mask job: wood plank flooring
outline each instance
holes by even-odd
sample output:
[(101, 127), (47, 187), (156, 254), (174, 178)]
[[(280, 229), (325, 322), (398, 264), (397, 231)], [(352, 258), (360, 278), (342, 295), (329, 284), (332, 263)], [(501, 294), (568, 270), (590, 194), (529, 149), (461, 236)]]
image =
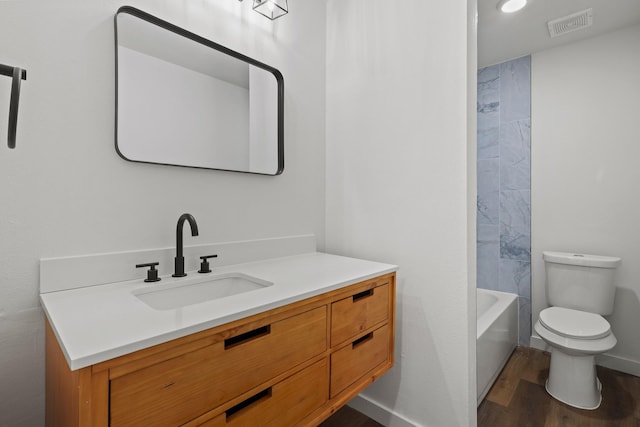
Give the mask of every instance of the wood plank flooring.
[(528, 348), (518, 348), (513, 354), (485, 399), (478, 408), (478, 427), (575, 427), (640, 427), (640, 378), (602, 367), (597, 367), (598, 376), (603, 385), (603, 402), (597, 410), (590, 411), (573, 408), (554, 399), (548, 395), (544, 387), (549, 371), (550, 354), (539, 350)]
[(319, 425), (319, 427), (384, 427), (383, 425), (369, 418), (365, 415), (354, 409), (348, 406), (344, 406), (329, 418)]
[[(602, 367), (597, 367), (598, 376), (603, 384), (603, 402), (597, 410), (591, 411), (576, 409), (560, 402), (548, 395), (544, 387), (549, 371), (550, 354), (536, 349), (522, 347), (516, 349), (485, 399), (478, 408), (478, 427), (640, 427), (640, 378)], [(345, 405), (318, 427), (385, 427), (365, 415)]]

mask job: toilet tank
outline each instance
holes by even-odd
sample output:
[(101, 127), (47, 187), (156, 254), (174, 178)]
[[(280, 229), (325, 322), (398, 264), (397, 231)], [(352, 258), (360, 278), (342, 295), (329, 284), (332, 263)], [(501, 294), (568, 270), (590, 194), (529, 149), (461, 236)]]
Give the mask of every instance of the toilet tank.
[(543, 257), (545, 264), (547, 300), (550, 305), (585, 311), (605, 315), (612, 314), (615, 294), (614, 273), (621, 260), (616, 257), (545, 251)]

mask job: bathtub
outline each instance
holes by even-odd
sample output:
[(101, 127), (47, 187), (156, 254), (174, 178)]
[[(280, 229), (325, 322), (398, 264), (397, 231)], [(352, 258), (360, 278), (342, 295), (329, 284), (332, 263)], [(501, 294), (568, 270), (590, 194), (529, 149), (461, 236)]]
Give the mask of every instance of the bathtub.
[(518, 340), (518, 308), (517, 295), (508, 293), (482, 289), (477, 289), (477, 345), (476, 349), (477, 371), (477, 404), (479, 405), (484, 398), (515, 348)]

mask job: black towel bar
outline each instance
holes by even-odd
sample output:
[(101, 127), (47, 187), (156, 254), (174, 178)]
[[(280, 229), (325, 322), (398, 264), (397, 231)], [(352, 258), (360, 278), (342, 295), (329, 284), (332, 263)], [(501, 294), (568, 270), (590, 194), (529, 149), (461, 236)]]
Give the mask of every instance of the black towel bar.
[(8, 136), (7, 143), (9, 148), (11, 149), (15, 148), (19, 99), (20, 94), (21, 80), (26, 80), (27, 76), (26, 70), (16, 67), (0, 64), (0, 74), (7, 76), (12, 77), (12, 85), (10, 99), (8, 130)]

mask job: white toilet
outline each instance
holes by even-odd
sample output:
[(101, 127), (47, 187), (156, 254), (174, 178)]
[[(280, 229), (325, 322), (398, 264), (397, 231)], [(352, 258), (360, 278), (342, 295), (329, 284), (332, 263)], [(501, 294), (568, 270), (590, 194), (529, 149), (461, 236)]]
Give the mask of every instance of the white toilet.
[(546, 387), (547, 392), (556, 399), (571, 406), (583, 409), (597, 409), (601, 402), (601, 384), (596, 375), (595, 362), (595, 355), (611, 350), (617, 342), (608, 322), (600, 315), (608, 315), (612, 313), (615, 293), (614, 273), (621, 260), (621, 258), (556, 252), (542, 252), (545, 263), (547, 301), (551, 307), (542, 310), (534, 328), (537, 333), (551, 348), (551, 365)]

